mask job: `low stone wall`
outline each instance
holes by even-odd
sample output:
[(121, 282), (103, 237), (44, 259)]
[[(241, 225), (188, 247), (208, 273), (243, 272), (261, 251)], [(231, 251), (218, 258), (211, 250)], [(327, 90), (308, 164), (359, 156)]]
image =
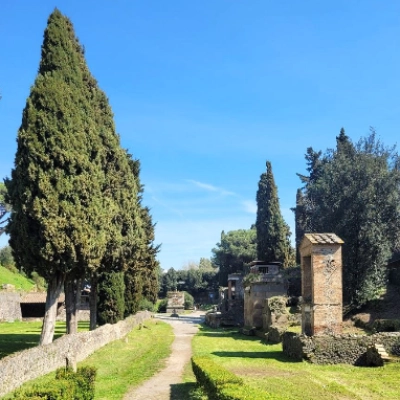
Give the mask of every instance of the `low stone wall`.
[(85, 332), (80, 332), (76, 334), (65, 335), (48, 345), (34, 347), (11, 355), (0, 360), (0, 397), (24, 384), (23, 383), (46, 374), (66, 365), (66, 361), (78, 362), (83, 360), (98, 349), (111, 342), (122, 338), (128, 334), (133, 328), (151, 317), (151, 313), (146, 311), (127, 318), (113, 325), (107, 324), (100, 327), (93, 331)]
[(364, 335), (352, 335), (348, 334), (327, 336), (311, 336), (300, 335), (290, 332), (283, 334), (283, 352), (288, 356), (299, 361), (304, 359), (312, 363), (319, 364), (337, 364), (342, 363), (363, 366), (367, 365), (366, 355), (368, 348), (372, 347), (374, 344), (379, 343), (383, 345), (388, 353), (395, 355), (400, 356), (400, 332), (383, 332), (368, 336)]
[(20, 297), (19, 293), (4, 292), (0, 292), (0, 322), (11, 322), (16, 320), (21, 321), (22, 317), (20, 303)]

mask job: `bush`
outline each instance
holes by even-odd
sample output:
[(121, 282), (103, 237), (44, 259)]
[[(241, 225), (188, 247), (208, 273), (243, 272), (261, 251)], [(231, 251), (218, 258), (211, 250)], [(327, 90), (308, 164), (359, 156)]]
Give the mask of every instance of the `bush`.
[(193, 296), (189, 294), (189, 293), (185, 291), (184, 294), (184, 307), (186, 310), (191, 309), (193, 309), (194, 305), (194, 300)]
[(23, 400), (29, 399), (30, 400), (72, 400), (94, 400), (94, 388), (96, 372), (96, 368), (87, 366), (89, 367), (78, 368), (76, 373), (69, 369), (62, 368), (57, 370), (55, 376), (55, 380), (53, 381), (45, 387), (38, 386), (27, 391), (20, 391), (15, 393), (14, 399)]
[(149, 300), (145, 298), (142, 298), (139, 303), (139, 310), (142, 311), (146, 311), (146, 310), (150, 311), (154, 311), (155, 309), (155, 305)]
[(203, 387), (210, 399), (227, 400), (285, 400), (286, 398), (269, 394), (244, 384), (242, 379), (211, 360), (211, 358), (204, 356), (194, 356), (191, 360), (194, 374), (199, 385)]
[(17, 268), (15, 267), (15, 263), (13, 258), (12, 251), (10, 246), (6, 246), (0, 249), (0, 265), (13, 272), (18, 272)]
[(157, 312), (160, 313), (166, 312), (167, 305), (168, 303), (168, 299), (162, 299), (157, 302), (156, 309), (157, 307)]
[(400, 331), (400, 320), (398, 319), (378, 319), (376, 320), (375, 320), (372, 326), (373, 333), (374, 332), (395, 332)]
[(209, 357), (201, 356), (194, 356), (192, 359), (192, 366), (194, 374), (199, 385), (202, 386), (209, 396), (215, 397), (223, 385), (232, 384), (242, 385), (243, 383), (242, 379), (238, 377), (213, 361)]

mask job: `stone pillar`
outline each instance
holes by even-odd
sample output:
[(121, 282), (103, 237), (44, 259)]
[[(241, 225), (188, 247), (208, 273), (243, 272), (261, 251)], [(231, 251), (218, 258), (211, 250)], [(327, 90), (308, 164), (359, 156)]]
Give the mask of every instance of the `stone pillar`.
[(329, 233), (327, 234), (305, 234), (300, 247), (302, 280), (302, 333), (310, 336), (324, 334), (338, 334), (342, 332), (342, 249), (343, 241), (334, 234)]

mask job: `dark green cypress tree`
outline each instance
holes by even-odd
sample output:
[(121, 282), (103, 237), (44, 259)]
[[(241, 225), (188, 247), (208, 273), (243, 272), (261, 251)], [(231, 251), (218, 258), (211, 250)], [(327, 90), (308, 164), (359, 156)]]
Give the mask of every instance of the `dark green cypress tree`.
[(290, 263), (291, 253), (289, 239), (290, 232), (288, 226), (283, 219), (280, 210), (278, 194), (272, 171), (271, 163), (267, 160), (266, 165), (266, 173), (261, 174), (256, 198), (257, 204), (257, 217), (256, 221), (257, 241), (257, 258), (264, 261), (280, 261), (285, 264)]
[(11, 245), (17, 265), (29, 272), (36, 271), (48, 281), (48, 290), (46, 310), (41, 339), (42, 344), (51, 342), (53, 337), (57, 299), (67, 276), (83, 273), (82, 262), (95, 264), (101, 256), (101, 243), (97, 242), (97, 232), (93, 232), (92, 220), (101, 225), (102, 206), (94, 203), (98, 201), (101, 175), (91, 157), (95, 143), (91, 143), (89, 134), (94, 129), (90, 104), (87, 97), (82, 66), (82, 51), (70, 21), (56, 9), (50, 16), (44, 36), (41, 59), (38, 74), (27, 101), (17, 139), (18, 146), (11, 180), (7, 180), (8, 200), (13, 210), (8, 230)]
[(99, 298), (97, 310), (98, 314), (97, 319), (99, 325), (103, 325), (107, 323), (113, 324), (124, 318), (125, 307), (124, 294), (125, 291), (124, 276), (123, 272), (118, 272), (113, 271), (109, 272), (103, 272), (99, 275), (98, 286), (98, 292)]

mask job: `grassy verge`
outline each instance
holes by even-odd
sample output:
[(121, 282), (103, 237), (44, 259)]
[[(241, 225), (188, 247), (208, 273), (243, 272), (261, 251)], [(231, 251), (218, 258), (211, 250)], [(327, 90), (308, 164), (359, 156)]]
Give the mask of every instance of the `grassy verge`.
[[(89, 365), (97, 367), (97, 376), (95, 386), (95, 399), (121, 400), (129, 388), (137, 386), (163, 368), (167, 357), (170, 353), (170, 349), (173, 338), (172, 327), (168, 324), (158, 321), (150, 320), (130, 332), (125, 339), (115, 341), (105, 346), (97, 351), (84, 361), (77, 366)], [(23, 385), (23, 388), (28, 388), (35, 384), (45, 384), (54, 378), (54, 372), (43, 377)], [(3, 399), (10, 398), (5, 396)]]
[(400, 363), (387, 365), (381, 368), (363, 368), (346, 365), (319, 366), (301, 362), (294, 362), (283, 355), (281, 345), (268, 345), (261, 342), (259, 338), (243, 336), (235, 330), (212, 329), (203, 326), (193, 340), (193, 351), (195, 355), (209, 355), (217, 362), (244, 379), (245, 383), (269, 393), (284, 396), (296, 400), (332, 399), (339, 400), (358, 400), (399, 399), (398, 378), (400, 374)]
[(29, 291), (31, 290), (36, 286), (33, 280), (27, 278), (23, 275), (18, 273), (13, 272), (0, 265), (0, 286), (3, 284), (10, 284), (14, 285), (16, 290), (21, 291)]
[[(25, 322), (0, 323), (0, 359), (13, 353), (38, 345), (41, 332), (42, 323), (41, 321), (29, 322)], [(57, 322), (54, 337), (55, 339), (65, 334), (65, 322)], [(84, 321), (78, 322), (78, 330), (80, 331), (89, 329), (89, 323)]]

